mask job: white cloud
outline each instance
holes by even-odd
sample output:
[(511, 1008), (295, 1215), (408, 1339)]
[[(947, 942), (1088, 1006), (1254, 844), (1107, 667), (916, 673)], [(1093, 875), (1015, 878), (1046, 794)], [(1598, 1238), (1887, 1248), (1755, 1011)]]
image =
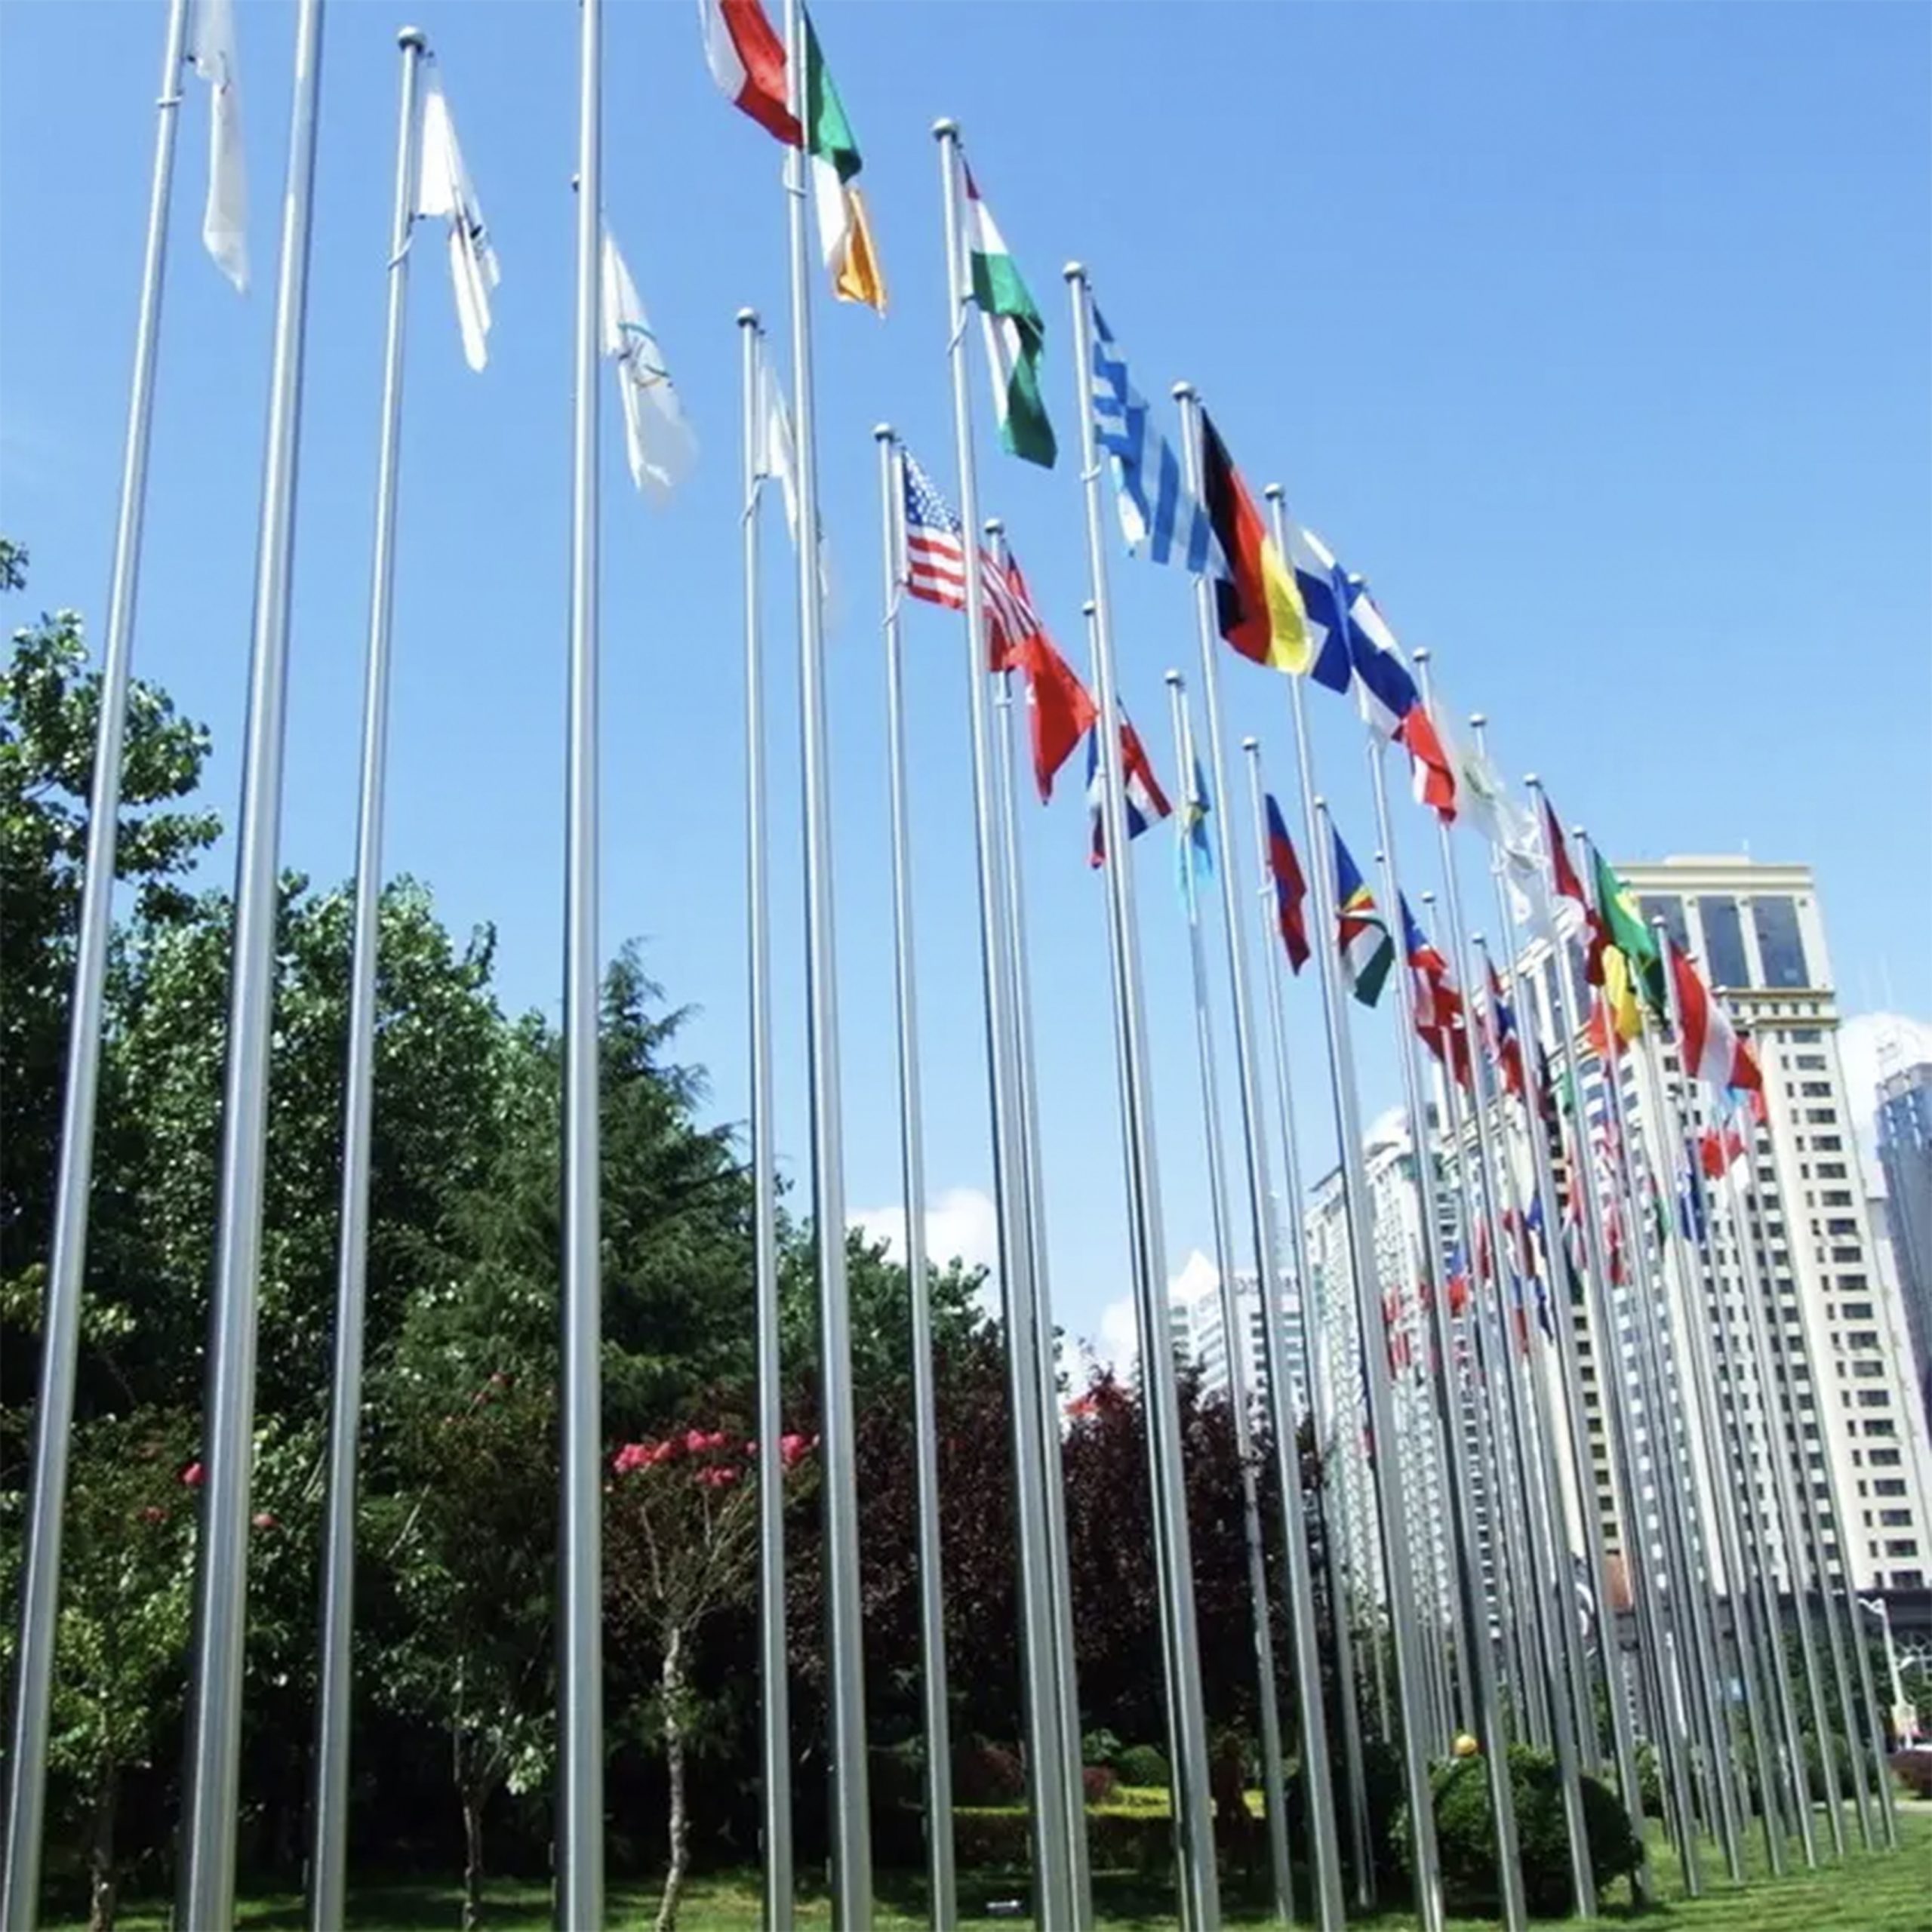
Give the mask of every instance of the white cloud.
[[(998, 1224), (993, 1201), (987, 1192), (969, 1186), (945, 1189), (928, 1206), (924, 1220), (925, 1243), (929, 1261), (942, 1269), (955, 1257), (970, 1268), (995, 1269), (998, 1256)], [(848, 1214), (848, 1226), (863, 1227), (871, 1238), (884, 1240), (891, 1259), (903, 1263), (905, 1211), (903, 1204), (855, 1211)]]
[(1855, 1017), (1845, 1021), (1840, 1032), (1840, 1048), (1849, 1103), (1864, 1160), (1868, 1186), (1881, 1186), (1882, 1176), (1876, 1160), (1875, 1121), (1878, 1084), (1885, 1074), (1920, 1061), (1932, 1061), (1932, 1026), (1901, 1014), (1881, 1013)]

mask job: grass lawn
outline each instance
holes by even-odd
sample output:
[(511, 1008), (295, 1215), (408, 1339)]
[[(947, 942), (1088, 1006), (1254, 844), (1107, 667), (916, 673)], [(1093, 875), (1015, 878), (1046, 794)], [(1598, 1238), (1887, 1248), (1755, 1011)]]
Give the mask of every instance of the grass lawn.
[[(1666, 1932), (1811, 1932), (1813, 1928), (1841, 1928), (1841, 1932), (1927, 1932), (1932, 1927), (1932, 1803), (1900, 1805), (1900, 1850), (1894, 1855), (1851, 1851), (1842, 1864), (1824, 1864), (1816, 1873), (1796, 1869), (1780, 1881), (1763, 1875), (1761, 1838), (1754, 1841), (1753, 1877), (1743, 1887), (1733, 1886), (1706, 1872), (1707, 1894), (1696, 1902), (1681, 1898), (1674, 1861), (1661, 1854), (1656, 1869), (1664, 1903), (1647, 1915), (1635, 1915), (1621, 1897), (1605, 1910), (1611, 1922), (1638, 1921)], [(460, 1921), (460, 1893), (455, 1886), (422, 1884), (366, 1889), (352, 1900), (349, 1932), (454, 1932)], [(681, 1932), (758, 1932), (758, 1891), (755, 1875), (700, 1878), (690, 1887), (680, 1918)], [(1095, 1888), (1106, 1932), (1161, 1932), (1174, 1923), (1171, 1911), (1141, 1882), (1100, 1878)], [(550, 1907), (547, 1887), (505, 1884), (489, 1887), (486, 1900), (485, 1932), (549, 1932)], [(250, 1899), (238, 1915), (241, 1932), (299, 1932), (305, 1922), (299, 1897), (280, 1896)], [(962, 1916), (968, 1923), (1030, 1927), (1031, 1919), (986, 1917), (988, 1903), (1011, 1896), (1014, 1887), (975, 1878), (964, 1882)], [(656, 1904), (652, 1887), (619, 1886), (612, 1893), (611, 1927), (648, 1928)], [(917, 1896), (895, 1894), (875, 1921), (881, 1932), (922, 1932)], [(120, 1915), (120, 1932), (168, 1932), (166, 1906), (131, 1906)], [(809, 1932), (831, 1932), (830, 1910), (822, 1897), (802, 1900), (798, 1925)], [(1404, 1913), (1351, 1921), (1375, 1932), (1412, 1932), (1417, 1921)], [(1268, 1921), (1265, 1909), (1230, 1906), (1229, 1923), (1258, 1925)], [(48, 1932), (80, 1932), (84, 1919), (48, 1921)], [(1478, 1932), (1491, 1921), (1456, 1920), (1454, 1932)]]

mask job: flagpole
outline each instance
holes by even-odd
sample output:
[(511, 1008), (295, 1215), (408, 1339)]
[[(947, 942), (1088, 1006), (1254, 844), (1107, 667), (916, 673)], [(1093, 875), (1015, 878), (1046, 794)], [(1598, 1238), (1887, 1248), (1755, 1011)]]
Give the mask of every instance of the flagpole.
[(349, 1752), (352, 1725), (354, 1594), (358, 1446), (361, 1423), (383, 831), (395, 561), (395, 507), (403, 382), (409, 246), (414, 211), (418, 84), (428, 42), (420, 29), (405, 26), (396, 36), (401, 58), (395, 192), (389, 251), (374, 538), (366, 669), (345, 1097), (335, 1342), (326, 1485), (310, 1915), (314, 1932), (330, 1932), (345, 1915)]
[[(1280, 1331), (1280, 1266), (1244, 923), (1240, 918), (1239, 850), (1225, 841), (1221, 878), (1223, 930), (1248, 1189), (1251, 1228), (1264, 1312), (1263, 1334), (1272, 1385), (1281, 1392), (1275, 1433), (1283, 1518), (1283, 1538), (1303, 1736), (1302, 1757), (1321, 1924), (1326, 1932), (1340, 1927), (1345, 1912), (1325, 1708), (1323, 1702), (1295, 1414)], [(1195, 577), (1193, 586), (1204, 711), (1215, 796), (1229, 797), (1219, 687), (1220, 641), (1214, 618), (1211, 586), (1204, 572)], [(1184, 469), (1189, 489), (1198, 500), (1202, 492), (1203, 461), (1198, 400), (1191, 384), (1176, 383), (1172, 392), (1180, 411)]]
[(322, 0), (301, 0), (297, 15), (291, 140), (278, 278), (267, 441), (259, 523), (248, 724), (238, 834), (233, 947), (203, 1460), (206, 1469), (195, 1583), (195, 1629), (181, 1843), (180, 1922), (192, 1927), (228, 1925), (233, 1918), (259, 1286), (279, 877), (278, 873), (295, 501), (321, 44)]
[[(1692, 1239), (1680, 1218), (1674, 1217), (1666, 1239), (1675, 1254), (1700, 1432), (1706, 1467), (1720, 1561), (1724, 1570), (1731, 1641), (1743, 1692), (1769, 1866), (1774, 1876), (1783, 1876), (1786, 1866), (1765, 1714), (1760, 1700), (1759, 1663), (1737, 1506), (1737, 1486), (1749, 1481), (1749, 1466), (1732, 1472), (1707, 1321), (1714, 1325), (1722, 1320), (1722, 1286), (1694, 1255)], [(1655, 1038), (1646, 1033), (1644, 1059), (1646, 1097), (1657, 1124), (1658, 1140), (1681, 1161), (1690, 1145), (1681, 1097), (1670, 1091)], [(1670, 941), (1661, 918), (1649, 921), (1664, 971), (1669, 1025), (1680, 1046), (1684, 1037), (1669, 961)], [(1681, 1185), (1674, 1162), (1671, 1178), (1681, 1196)]]
[[(1679, 1663), (1687, 1715), (1702, 1752), (1707, 1813), (1731, 1877), (1741, 1877), (1742, 1867), (1727, 1750), (1713, 1700), (1716, 1677), (1715, 1647), (1706, 1620), (1709, 1601), (1697, 1574), (1684, 1495), (1684, 1469), (1674, 1419), (1680, 1405), (1672, 1401), (1660, 1325), (1647, 1281), (1634, 1284), (1629, 1297), (1633, 1311), (1636, 1367), (1644, 1394), (1644, 1414), (1653, 1420), (1650, 1436), (1667, 1577), (1675, 1577), (1673, 1619), (1684, 1633)], [(1631, 1254), (1641, 1275), (1650, 1275), (1641, 1202), (1619, 1072), (1612, 1063), (1604, 1068), (1604, 1091), (1632, 1228)], [(1574, 834), (1587, 865), (1594, 863), (1587, 841), (1580, 828)]]
[[(999, 671), (992, 687), (998, 770), (997, 794), (1014, 1020), (1013, 1059), (1029, 1295), (1032, 1360), (1039, 1387), (1035, 1412), (1054, 1664), (1051, 1675), (1065, 1771), (1058, 1792), (1064, 1810), (1076, 1915), (1081, 1926), (1091, 1918), (1091, 1877), (1087, 1855), (1085, 1800), (1060, 1427), (1056, 1335), (1051, 1314), (1023, 870), (1018, 835), (1020, 809), (1011, 667)], [(1008, 561), (1002, 521), (994, 517), (983, 524), (991, 554), (1001, 566)]]
[[(1286, 1186), (1284, 1212), (1309, 1374), (1311, 1421), (1315, 1429), (1323, 1486), (1327, 1487), (1326, 1449), (1318, 1435), (1324, 1402), (1324, 1337), (1308, 1255), (1296, 1117), (1286, 1050), (1286, 1027), (1278, 953), (1269, 941), (1266, 911), (1263, 929), (1264, 974)], [(1356, 1878), (1357, 1903), (1365, 1910), (1374, 1903), (1373, 1872), (1354, 1643), (1339, 1534), (1325, 1534), (1323, 1538), (1349, 1801), (1349, 1821)], [(1258, 739), (1244, 738), (1256, 841), (1259, 905), (1265, 908), (1272, 899), (1269, 878), (1268, 841)], [(1291, 1398), (1276, 1402), (1271, 1383), (1271, 1426), (1278, 1441), (1286, 1431), (1300, 1441)], [(1344, 1484), (1337, 1490), (1338, 1512), (1347, 1514)]]
[[(1598, 1614), (1603, 1674), (1620, 1792), (1640, 1846), (1643, 1842), (1644, 1818), (1633, 1732), (1616, 1660), (1618, 1652), (1600, 1511), (1595, 1507), (1595, 1484), (1561, 1229), (1561, 1215), (1540, 1103), (1532, 1104), (1527, 1063), (1524, 1068), (1525, 1131), (1540, 1217), (1551, 1321), (1580, 1527)], [(1574, 1641), (1572, 1667), (1580, 1691), (1580, 1737), (1589, 1740), (1594, 1761), (1601, 1763), (1601, 1741), (1588, 1689), (1591, 1681), (1577, 1617), (1565, 1626)], [(1511, 931), (1500, 857), (1494, 855), (1491, 872), (1500, 934)], [(1509, 970), (1521, 1021), (1533, 1022), (1527, 980), (1512, 959)], [(1546, 1436), (1554, 1444), (1555, 1426), (1546, 1395), (1542, 1411)], [(1647, 1866), (1639, 1875), (1639, 1894), (1648, 1893)], [(1549, 937), (1552, 950), (1558, 943), (1552, 921)], [(1481, 720), (1472, 721), (1481, 748)]]
[[(1589, 1266), (1586, 1279), (1593, 1297), (1590, 1314), (1608, 1430), (1613, 1506), (1622, 1527), (1626, 1573), (1635, 1607), (1640, 1679), (1647, 1665), (1657, 1687), (1657, 1754), (1668, 1810), (1675, 1810), (1678, 1847), (1687, 1894), (1700, 1897), (1703, 1888), (1681, 1733), (1668, 1721), (1663, 1691), (1672, 1660), (1666, 1656), (1663, 1612), (1649, 1557), (1641, 1489), (1641, 1474), (1628, 1384), (1621, 1366), (1622, 1342), (1614, 1307), (1614, 1284), (1577, 1060), (1581, 1032), (1577, 1015), (1570, 946), (1552, 922), (1551, 971), (1561, 1033), (1565, 1074), (1572, 1088), (1576, 1146), (1572, 1186), (1579, 1192)], [(1614, 1712), (1627, 1727), (1629, 1718), (1623, 1687), (1610, 1668), (1615, 1648), (1606, 1647), (1605, 1660)], [(1547, 847), (1548, 808), (1539, 816), (1538, 833), (1545, 870), (1553, 880), (1558, 854)], [(1641, 1803), (1632, 1740), (1630, 1774), (1624, 1791), (1626, 1808)], [(1615, 1646), (1614, 1614), (1607, 1595), (1601, 1599), (1606, 1646)], [(1646, 1900), (1654, 1890), (1647, 1860), (1639, 1875)], [(1531, 776), (1525, 785), (1540, 800), (1543, 797), (1540, 780)], [(1585, 1507), (1596, 1510), (1593, 1482)]]
[[(1294, 1918), (1271, 1616), (1257, 1487), (1225, 1155), (1222, 1143), (1221, 1106), (1190, 826), (1177, 814), (1177, 853), (1188, 932), (1196, 1051), (1221, 1322), (1228, 1362), (1229, 1406), (1241, 1478), (1243, 1525), (1256, 1658), (1264, 1798), (1277, 1915), (1284, 1924)], [(1179, 672), (1167, 672), (1178, 784), (1192, 798), (1196, 758)], [(1279, 1294), (1257, 1278), (1257, 1290), (1264, 1324), (1278, 1320)]]
[(580, 0), (579, 134), (575, 217), (575, 310), (572, 351), (572, 484), (567, 752), (564, 992), (561, 1478), (558, 1631), (558, 1752), (556, 1912), (558, 1928), (601, 1925), (604, 1914), (601, 1540), (598, 829), (599, 561), (598, 367), (600, 331), (602, 0)]
[(1038, 1417), (1040, 1382), (1035, 1361), (1026, 1197), (1013, 1047), (1013, 992), (995, 805), (992, 737), (985, 669), (986, 620), (977, 533), (979, 525), (965, 334), (969, 292), (959, 254), (959, 137), (955, 123), (942, 118), (932, 131), (939, 145), (949, 294), (949, 362), (959, 480), (966, 646), (983, 994), (1001, 1288), (1005, 1321), (1019, 1556), (1019, 1584), (1036, 1913), (1048, 1921), (1077, 1922), (1077, 1893), (1063, 1794), (1068, 1779), (1055, 1675), (1056, 1650)]
[(188, 0), (171, 0), (167, 17), (134, 357), (107, 611), (73, 983), (51, 1259), (44, 1311), (20, 1594), (12, 1721), (6, 1781), (4, 1879), (0, 1879), (0, 1924), (32, 1932), (37, 1918), (66, 1475), (77, 1371), (124, 743), (167, 246), (167, 228), (187, 27)]
[(903, 588), (903, 467), (894, 431), (883, 423), (874, 429), (879, 457), (888, 706), (888, 778), (893, 872), (894, 955), (906, 1265), (912, 1342), (912, 1372), (930, 1922), (935, 1932), (950, 1932), (958, 1922), (937, 1452), (939, 1423), (925, 1229), (925, 1177), (915, 957), (900, 611)]
[[(1454, 1334), (1438, 1248), (1439, 1226), (1432, 1140), (1429, 1128), (1411, 1015), (1399, 1010), (1395, 1016), (1402, 1081), (1408, 1113), (1426, 1270), (1437, 1291), (1434, 1295), (1437, 1367), (1433, 1384), (1447, 1451), (1454, 1520), (1457, 1572), (1465, 1632), (1457, 1633), (1466, 1646), (1458, 1663), (1471, 1692), (1488, 1783), (1503, 1918), (1512, 1932), (1522, 1932), (1528, 1915), (1513, 1789), (1479, 1580), (1473, 1571), (1477, 1543), (1467, 1451), (1454, 1398)], [(1392, 930), (1399, 923), (1402, 902), (1381, 745), (1371, 732), (1367, 746)], [(1405, 939), (1399, 943), (1404, 988), (1411, 980)], [(1480, 1317), (1472, 1300), (1469, 1317), (1472, 1329)]]
[[(829, 1826), (833, 1918), (857, 1932), (870, 1924), (873, 1911), (854, 1409), (847, 1260), (826, 698), (825, 688), (805, 162), (802, 148), (789, 149), (786, 160), (799, 540), (797, 546), (801, 770), (803, 780), (808, 1049), (812, 1155), (812, 1209), (817, 1262), (831, 1799)], [(801, 0), (786, 0), (787, 104), (801, 128), (808, 127), (806, 24)]]
[(765, 674), (760, 555), (760, 505), (766, 472), (767, 381), (760, 319), (755, 309), (739, 310), (743, 438), (741, 537), (745, 602), (745, 684), (747, 972), (758, 1435), (761, 1717), (764, 1932), (791, 1932), (795, 1918), (784, 1497), (783, 1360), (774, 1088)]
[(1121, 714), (1113, 660), (1112, 618), (1100, 496), (1101, 466), (1088, 389), (1093, 346), (1090, 292), (1084, 267), (1069, 263), (1064, 271), (1070, 300), (1088, 565), (1094, 610), (1090, 633), (1093, 645), (1110, 955), (1115, 992), (1131, 1237), (1163, 1638), (1168, 1667), (1168, 1703), (1183, 1923), (1193, 1932), (1212, 1932), (1220, 1923), (1219, 1881), (1208, 1798), (1211, 1789), (1175, 1369), (1164, 1291), (1165, 1242), (1159, 1195), (1152, 1081), (1121, 752)]

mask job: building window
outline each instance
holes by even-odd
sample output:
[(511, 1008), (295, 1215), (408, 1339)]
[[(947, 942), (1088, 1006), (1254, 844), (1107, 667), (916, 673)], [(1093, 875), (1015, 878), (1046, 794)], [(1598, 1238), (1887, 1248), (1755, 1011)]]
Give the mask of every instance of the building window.
[(1830, 1260), (1835, 1263), (1854, 1263), (1863, 1258), (1861, 1251), (1855, 1247), (1834, 1247), (1830, 1251)]
[(1675, 895), (1644, 896), (1639, 897), (1639, 908), (1647, 927), (1652, 920), (1661, 920), (1670, 938), (1682, 951), (1690, 951), (1683, 900)]
[(1839, 1136), (1815, 1136), (1813, 1143), (1814, 1150), (1822, 1152), (1836, 1152), (1842, 1150), (1842, 1140)]
[(1915, 1540), (1910, 1539), (1894, 1539), (1885, 1541), (1884, 1554), (1889, 1558), (1909, 1558), (1918, 1555), (1918, 1548)]
[[(1903, 1478), (1884, 1478), (1875, 1479), (1872, 1484), (1873, 1493), (1879, 1497), (1902, 1497), (1906, 1494), (1906, 1485)], [(1875, 1461), (1878, 1454), (1886, 1452), (1875, 1452)]]
[[(1845, 1338), (1847, 1345), (1854, 1349), (1876, 1349), (1880, 1344), (1875, 1330), (1849, 1331)], [(1848, 1317), (1851, 1312), (1848, 1307), (1844, 1312)]]
[(1808, 1122), (1814, 1124), (1833, 1124), (1835, 1120), (1835, 1109), (1829, 1107), (1821, 1108), (1812, 1107), (1805, 1109), (1804, 1117)]
[(1901, 1465), (1901, 1452), (1897, 1449), (1878, 1449), (1872, 1451), (1869, 1459), (1873, 1467), (1897, 1467)]
[(1827, 1063), (1824, 1055), (1812, 1054), (1799, 1054), (1793, 1056), (1792, 1063), (1797, 1070), (1801, 1072), (1824, 1072), (1827, 1070)]
[(1801, 1092), (1806, 1098), (1830, 1098), (1832, 1089), (1829, 1081), (1807, 1080), (1801, 1083)]
[(1859, 1390), (1857, 1398), (1860, 1407), (1883, 1408), (1890, 1407), (1890, 1392), (1886, 1390)]
[[(1868, 1420), (1865, 1426), (1865, 1433), (1869, 1436), (1891, 1438), (1896, 1435), (1895, 1423), (1889, 1418), (1880, 1417)], [(1882, 1452), (1874, 1451), (1872, 1460), (1875, 1463)], [(1863, 1396), (1884, 1392), (1860, 1392)], [(1852, 1426), (1847, 1423), (1847, 1429)]]
[(1734, 897), (1708, 895), (1699, 898), (1698, 906), (1704, 936), (1706, 961), (1713, 987), (1745, 989), (1751, 985), (1737, 903)]
[(1856, 1378), (1866, 1379), (1877, 1377), (1884, 1373), (1886, 1364), (1879, 1361), (1861, 1360), (1852, 1364), (1852, 1373)]
[(1820, 1031), (1815, 1028), (1794, 1028), (1788, 1030), (1786, 1038), (1792, 1044), (1811, 1044), (1819, 1043), (1822, 1037)]
[(1826, 1223), (1827, 1232), (1835, 1237), (1855, 1237), (1860, 1231), (1856, 1220), (1847, 1217), (1830, 1217)]
[(1834, 1180), (1846, 1178), (1846, 1168), (1842, 1162), (1828, 1161), (1817, 1163), (1816, 1171), (1818, 1178), (1821, 1180)]
[(1757, 937), (1764, 986), (1770, 989), (1799, 989), (1810, 985), (1795, 902), (1786, 897), (1755, 897), (1751, 907)]

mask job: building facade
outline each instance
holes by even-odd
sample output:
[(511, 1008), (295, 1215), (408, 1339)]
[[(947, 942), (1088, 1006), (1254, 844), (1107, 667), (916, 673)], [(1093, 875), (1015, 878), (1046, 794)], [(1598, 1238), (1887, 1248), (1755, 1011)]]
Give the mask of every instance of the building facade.
[[(1838, 1011), (1816, 883), (1810, 868), (1723, 858), (1678, 858), (1619, 868), (1644, 912), (1692, 955), (1753, 1048), (1764, 1072), (1768, 1130), (1757, 1138), (1746, 1200), (1755, 1201), (1754, 1271), (1721, 1213), (1697, 1251), (1694, 1280), (1675, 1280), (1676, 1319), (1745, 1334), (1753, 1273), (1761, 1287), (1760, 1309), (1789, 1367), (1762, 1387), (1747, 1376), (1729, 1384), (1732, 1420), (1752, 1449), (1760, 1506), (1774, 1521), (1770, 1456), (1799, 1440), (1825, 1523), (1826, 1558), (1862, 1589), (1919, 1591), (1932, 1570), (1932, 1455), (1924, 1407), (1911, 1373), (1903, 1306), (1881, 1275), (1860, 1151), (1854, 1097), (1847, 1094), (1838, 1046)], [(1686, 1156), (1673, 1122), (1653, 1118), (1638, 1053), (1626, 1055), (1621, 1084), (1626, 1115), (1666, 1194), (1674, 1192)], [(1705, 1493), (1703, 1543), (1708, 1553), (1717, 1545), (1708, 1514), (1713, 1474), (1674, 1404), (1691, 1374), (1687, 1364), (1666, 1361), (1666, 1413), (1636, 1419), (1644, 1469), (1669, 1431), (1690, 1457)], [(1610, 1354), (1587, 1319), (1580, 1329), (1590, 1426), (1601, 1441), (1601, 1372)], [(1546, 1017), (1553, 1010), (1552, 959), (1543, 947), (1522, 961)], [(1614, 1355), (1626, 1359), (1632, 1345), (1628, 1291), (1621, 1297)], [(1661, 1062), (1667, 1092), (1677, 1071), (1668, 1049)], [(1599, 1466), (1598, 1505), (1609, 1510), (1608, 1481)], [(1620, 1547), (1624, 1529), (1610, 1514), (1606, 1526)], [(1654, 1487), (1646, 1472), (1638, 1481), (1646, 1501)], [(1592, 1081), (1594, 1060), (1578, 1066)]]
[(1877, 1151), (1885, 1187), (1883, 1208), (1897, 1288), (1913, 1360), (1913, 1372), (1929, 1428), (1932, 1426), (1932, 1065), (1923, 1062), (1896, 1067), (1886, 1067), (1882, 1047), (1876, 1118)]

